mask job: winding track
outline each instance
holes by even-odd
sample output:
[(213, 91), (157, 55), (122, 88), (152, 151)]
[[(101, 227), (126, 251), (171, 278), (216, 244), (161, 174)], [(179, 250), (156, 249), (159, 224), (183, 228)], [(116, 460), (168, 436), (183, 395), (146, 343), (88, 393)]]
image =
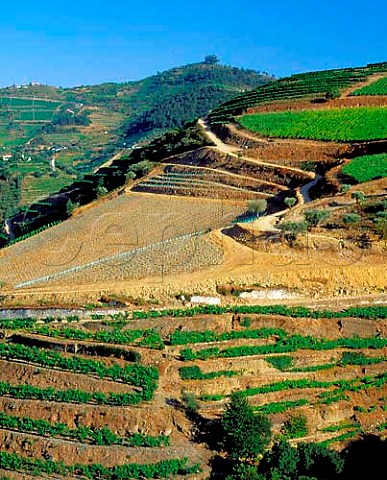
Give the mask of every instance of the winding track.
[[(309, 193), (312, 187), (316, 185), (321, 178), (321, 176), (313, 172), (309, 172), (293, 167), (286, 167), (279, 164), (265, 162), (247, 157), (238, 156), (235, 152), (240, 150), (238, 148), (226, 144), (212, 132), (207, 122), (200, 118), (198, 122), (203, 129), (208, 138), (215, 144), (214, 148), (223, 153), (257, 164), (279, 168), (285, 170), (303, 174), (311, 179), (309, 182), (297, 189), (296, 195), (298, 201), (298, 205), (303, 205), (312, 202)], [(280, 230), (275, 226), (281, 216), (283, 216), (290, 209), (285, 209), (274, 214), (262, 216), (252, 223), (251, 226), (256, 230), (264, 232), (273, 232)]]
[(240, 148), (239, 148), (225, 144), (223, 141), (212, 132), (207, 122), (203, 119), (199, 119), (198, 123), (203, 129), (206, 135), (215, 145), (214, 147), (209, 147), (217, 150), (223, 153), (234, 157), (240, 160), (244, 160), (250, 163), (252, 163), (273, 168), (277, 168), (285, 171), (292, 172), (303, 175), (305, 178), (315, 179), (316, 175), (314, 172), (310, 172), (294, 167), (284, 166), (280, 164), (269, 162), (267, 162), (246, 156), (241, 155), (237, 152), (240, 152)]

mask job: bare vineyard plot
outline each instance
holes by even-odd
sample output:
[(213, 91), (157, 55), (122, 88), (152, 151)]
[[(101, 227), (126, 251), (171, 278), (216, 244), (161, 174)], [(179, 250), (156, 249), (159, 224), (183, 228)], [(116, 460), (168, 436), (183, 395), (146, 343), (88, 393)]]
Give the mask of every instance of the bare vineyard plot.
[[(68, 281), (72, 274), (78, 274), (78, 267), (82, 267), (81, 272), (88, 270), (86, 276), (89, 283), (95, 269), (107, 279), (113, 274), (121, 278), (141, 276), (147, 274), (149, 267), (154, 268), (154, 272), (157, 276), (170, 259), (172, 266), (182, 266), (185, 262), (192, 271), (200, 262), (204, 266), (218, 262), (220, 258), (217, 249), (206, 241), (202, 241), (199, 234), (228, 225), (236, 216), (244, 211), (247, 205), (243, 202), (239, 203), (166, 197), (161, 202), (157, 196), (137, 195), (132, 194), (120, 196), (104, 203), (34, 237), (6, 249), (0, 259), (1, 280), (14, 285), (35, 279), (54, 276), (55, 281), (62, 276), (61, 272), (67, 272), (63, 280)], [(204, 260), (200, 261), (200, 255), (195, 259), (195, 253), (198, 249), (204, 253)], [(176, 247), (174, 251), (167, 246), (172, 242)], [(192, 265), (186, 259), (194, 258)]]
[(171, 165), (164, 168), (163, 172), (150, 177), (136, 185), (133, 190), (157, 193), (181, 195), (231, 199), (249, 199), (270, 197), (279, 192), (279, 188), (275, 185), (249, 177), (225, 172), (219, 172), (214, 169), (207, 168), (187, 168)]
[(310, 180), (311, 176), (309, 172), (304, 171), (297, 169), (254, 159), (235, 154), (228, 154), (206, 148), (202, 148), (194, 152), (176, 156), (172, 158), (168, 158), (168, 163), (178, 166), (209, 168), (235, 175), (240, 176), (242, 182), (247, 177), (262, 183), (259, 191), (266, 191), (266, 186), (269, 194), (273, 187), (278, 190), (284, 190), (297, 187), (302, 182)]

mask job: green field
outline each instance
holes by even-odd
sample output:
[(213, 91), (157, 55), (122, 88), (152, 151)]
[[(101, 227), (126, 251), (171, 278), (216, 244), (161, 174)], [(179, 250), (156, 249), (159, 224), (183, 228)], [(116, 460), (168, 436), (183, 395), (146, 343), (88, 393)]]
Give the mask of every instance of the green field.
[(383, 178), (387, 176), (387, 154), (382, 154), (378, 155), (372, 155), (359, 157), (354, 159), (349, 163), (343, 167), (343, 173), (347, 174), (355, 179), (360, 182), (366, 182), (374, 179), (383, 177)]
[(13, 120), (24, 122), (35, 121), (46, 122), (51, 121), (56, 110), (60, 104), (60, 102), (44, 100), (45, 99), (30, 99), (10, 97), (0, 97), (0, 110), (3, 114), (7, 113), (12, 116)]
[[(23, 205), (28, 205), (51, 193), (55, 193), (64, 187), (69, 185), (74, 181), (74, 177), (65, 174), (61, 172), (57, 177), (54, 177), (46, 174), (38, 178), (31, 176), (24, 178), (23, 183), (22, 196), (20, 204)], [(35, 165), (34, 172), (38, 169)]]
[(385, 77), (367, 86), (361, 88), (355, 91), (354, 91), (352, 95), (356, 96), (369, 95), (387, 95), (387, 77)]
[(41, 99), (31, 99), (12, 97), (0, 97), (0, 107), (15, 108), (17, 109), (22, 108), (33, 108), (49, 110), (55, 110), (60, 104), (60, 102)]
[(323, 110), (312, 110), (296, 112), (286, 112), (246, 115), (239, 118), (239, 122), (244, 128), (261, 134), (265, 136), (285, 138), (298, 138), (347, 142), (351, 141), (374, 140), (387, 138), (387, 108), (383, 107), (377, 108), (362, 107), (364, 108), (354, 108)]
[(16, 129), (11, 129), (6, 122), (0, 122), (0, 146), (9, 147), (15, 147), (23, 144), (27, 142), (30, 138), (34, 136), (42, 125), (36, 124), (18, 124)]

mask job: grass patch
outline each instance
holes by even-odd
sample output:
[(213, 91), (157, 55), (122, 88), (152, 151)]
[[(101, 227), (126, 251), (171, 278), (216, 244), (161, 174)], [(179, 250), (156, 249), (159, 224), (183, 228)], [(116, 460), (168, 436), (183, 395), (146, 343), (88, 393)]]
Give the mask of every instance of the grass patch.
[(181, 367), (179, 370), (180, 377), (184, 380), (206, 380), (221, 377), (231, 377), (235, 376), (239, 374), (239, 372), (230, 370), (223, 370), (205, 373), (201, 371), (201, 369), (197, 366), (190, 366), (188, 367)]

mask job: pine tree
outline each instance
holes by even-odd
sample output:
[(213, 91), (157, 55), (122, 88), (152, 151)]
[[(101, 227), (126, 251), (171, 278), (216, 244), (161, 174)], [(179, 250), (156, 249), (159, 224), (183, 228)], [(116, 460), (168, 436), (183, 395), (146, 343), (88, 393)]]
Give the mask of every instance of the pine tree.
[(221, 420), (221, 426), (222, 434), (221, 445), (222, 449), (228, 453), (231, 458), (235, 460), (242, 459), (255, 459), (259, 454), (263, 453), (269, 442), (271, 437), (271, 426), (269, 421), (266, 416), (259, 414), (255, 414), (252, 408), (246, 399), (239, 393), (232, 393), (230, 402), (225, 411)]

